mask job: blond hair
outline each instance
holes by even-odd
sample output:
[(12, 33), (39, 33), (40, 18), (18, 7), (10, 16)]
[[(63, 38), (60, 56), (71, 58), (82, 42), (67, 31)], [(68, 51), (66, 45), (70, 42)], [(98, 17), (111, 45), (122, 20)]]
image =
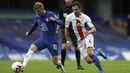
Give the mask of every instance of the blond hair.
[(33, 6), (33, 8), (37, 10), (37, 9), (42, 8), (44, 8), (43, 4), (40, 2), (36, 2)]

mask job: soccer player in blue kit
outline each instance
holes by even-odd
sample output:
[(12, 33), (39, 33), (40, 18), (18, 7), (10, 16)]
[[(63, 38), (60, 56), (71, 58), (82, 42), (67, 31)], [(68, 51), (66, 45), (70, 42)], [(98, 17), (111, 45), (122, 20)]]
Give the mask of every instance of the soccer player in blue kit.
[(36, 16), (32, 27), (30, 31), (28, 32), (26, 32), (26, 36), (31, 35), (32, 32), (36, 30), (37, 26), (40, 26), (41, 28), (41, 34), (40, 38), (33, 43), (30, 47), (24, 59), (23, 64), (23, 71), (24, 69), (32, 56), (36, 51), (39, 51), (45, 48), (47, 48), (51, 54), (52, 56), (52, 60), (55, 65), (60, 67), (61, 71), (61, 73), (65, 73), (65, 71), (63, 65), (62, 65), (60, 60), (58, 60), (58, 46), (57, 48), (58, 42), (57, 33), (56, 33), (58, 24), (62, 24), (61, 20), (52, 12), (48, 11), (45, 10), (43, 4), (40, 2), (36, 2), (33, 7), (36, 13)]

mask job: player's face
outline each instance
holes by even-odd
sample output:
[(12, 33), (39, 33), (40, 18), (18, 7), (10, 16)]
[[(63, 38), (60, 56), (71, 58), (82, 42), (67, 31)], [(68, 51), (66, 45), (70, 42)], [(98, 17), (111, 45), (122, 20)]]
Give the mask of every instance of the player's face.
[(65, 3), (69, 5), (72, 4), (73, 0), (65, 0)]
[(79, 15), (81, 10), (78, 6), (72, 6), (72, 9), (74, 13)]
[(34, 8), (35, 11), (39, 16), (43, 16), (44, 14), (44, 8), (42, 6), (41, 8), (35, 9)]

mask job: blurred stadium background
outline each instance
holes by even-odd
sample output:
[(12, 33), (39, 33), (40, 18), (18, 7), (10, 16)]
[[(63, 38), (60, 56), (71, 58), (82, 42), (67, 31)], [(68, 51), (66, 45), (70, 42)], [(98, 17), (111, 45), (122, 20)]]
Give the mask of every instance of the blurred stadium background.
[[(95, 36), (95, 48), (102, 48), (102, 49), (108, 56), (110, 60), (123, 60), (130, 61), (130, 0), (80, 0), (78, 1), (82, 4), (83, 10), (84, 13), (91, 17), (92, 20), (97, 29), (97, 33), (93, 36)], [(39, 1), (44, 3), (46, 9), (52, 11), (53, 11), (57, 14), (58, 14), (58, 10), (60, 6), (64, 4), (64, 0), (0, 0), (0, 60), (13, 60), (14, 61), (19, 60), (23, 60), (24, 57), (26, 52), (27, 52), (29, 47), (32, 42), (36, 40), (39, 36), (39, 30), (35, 31), (31, 36), (25, 37), (25, 32), (29, 30), (32, 24), (35, 13), (33, 10), (32, 6), (35, 1)], [(46, 50), (44, 50), (42, 51), (37, 53), (33, 55), (32, 60), (45, 60), (47, 61), (51, 59), (50, 53)], [(73, 49), (70, 53), (68, 50), (67, 60), (75, 60), (75, 55)], [(59, 52), (60, 54), (61, 44), (61, 33), (58, 34), (59, 40)], [(129, 73), (130, 71), (126, 72), (120, 72), (123, 73)], [(100, 59), (101, 60), (105, 60), (103, 59), (99, 57)], [(0, 63), (1, 64), (3, 64), (3, 61)], [(115, 72), (111, 72), (109, 73), (113, 73)]]

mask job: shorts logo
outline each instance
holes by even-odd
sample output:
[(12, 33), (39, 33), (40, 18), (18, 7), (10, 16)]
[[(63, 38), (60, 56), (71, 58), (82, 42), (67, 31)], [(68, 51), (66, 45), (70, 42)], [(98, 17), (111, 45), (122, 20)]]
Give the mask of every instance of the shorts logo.
[(92, 42), (90, 38), (89, 41), (90, 45)]

